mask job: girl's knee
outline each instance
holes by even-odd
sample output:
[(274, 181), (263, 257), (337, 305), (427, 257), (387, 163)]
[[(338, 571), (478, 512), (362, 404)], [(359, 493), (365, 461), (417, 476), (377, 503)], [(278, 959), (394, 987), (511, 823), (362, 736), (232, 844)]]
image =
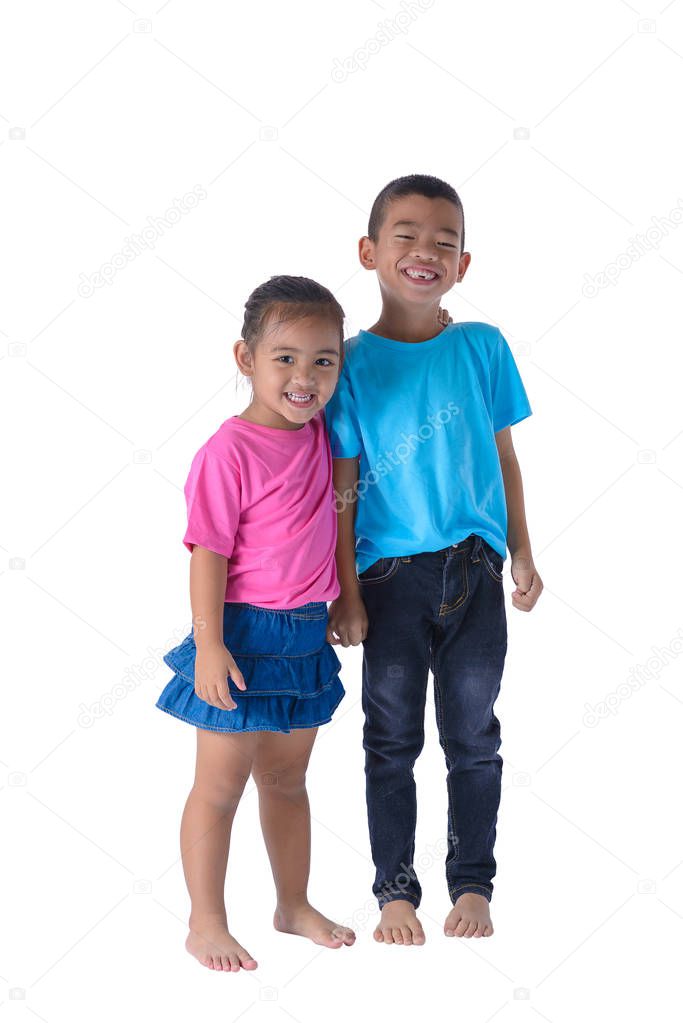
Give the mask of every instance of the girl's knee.
[(263, 763), (254, 763), (252, 770), (252, 775), (260, 793), (267, 793), (284, 792), (291, 793), (305, 789), (306, 768), (299, 765), (286, 765), (267, 762)]
[(194, 793), (207, 802), (218, 807), (226, 809), (236, 806), (239, 802), (249, 777), (249, 772), (234, 772), (222, 777), (204, 777), (200, 775), (196, 777), (193, 789)]

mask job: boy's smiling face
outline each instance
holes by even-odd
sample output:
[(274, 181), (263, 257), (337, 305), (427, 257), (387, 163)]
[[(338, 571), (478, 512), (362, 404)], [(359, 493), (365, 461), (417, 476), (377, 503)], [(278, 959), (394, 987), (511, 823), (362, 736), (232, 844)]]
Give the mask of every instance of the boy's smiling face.
[(470, 253), (460, 253), (463, 225), (460, 210), (455, 204), (443, 198), (431, 199), (417, 194), (394, 199), (388, 205), (375, 242), (365, 235), (359, 242), (359, 255), (361, 263), (366, 269), (376, 270), (383, 298), (405, 306), (433, 305), (463, 277), (471, 258)]

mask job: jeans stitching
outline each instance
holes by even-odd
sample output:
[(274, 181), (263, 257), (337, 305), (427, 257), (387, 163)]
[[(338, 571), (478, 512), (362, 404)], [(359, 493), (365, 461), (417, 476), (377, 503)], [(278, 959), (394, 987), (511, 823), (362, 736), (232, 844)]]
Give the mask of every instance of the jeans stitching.
[[(264, 612), (271, 614), (289, 615), (291, 617), (304, 620), (323, 620), (327, 615), (327, 606), (326, 602), (313, 602), (317, 606), (311, 609), (311, 613), (300, 613), (298, 608), (289, 609), (267, 608), (247, 602), (226, 602), (232, 607), (247, 607), (257, 611)], [(324, 611), (320, 608), (321, 613), (313, 613), (319, 609), (317, 604), (324, 605)]]
[(486, 568), (493, 579), (498, 582), (503, 582), (503, 573), (499, 575), (490, 560), (490, 558), (482, 543), (481, 552), (483, 561)]
[(493, 887), (473, 882), (466, 882), (462, 884), (449, 889), (449, 895), (453, 900), (453, 896), (458, 892), (468, 888), (479, 888), (492, 895)]
[[(466, 600), (469, 595), (469, 579), (467, 569), (467, 558), (463, 558), (461, 561), (462, 584), (464, 588), (464, 591), (460, 598), (450, 605), (447, 605), (442, 602), (439, 613), (440, 615), (454, 610), (462, 604)], [(444, 588), (442, 594), (442, 601), (445, 600), (445, 573), (444, 575)]]
[[(219, 728), (204, 723), (200, 723), (177, 712), (168, 708), (162, 706), (157, 708), (202, 730), (207, 730), (217, 732), (236, 733), (256, 731), (274, 731), (286, 734), (283, 729), (271, 729), (248, 727), (235, 729)], [(332, 716), (342, 698), (341, 696), (337, 704), (330, 712), (330, 716), (322, 720), (301, 726), (290, 725), (290, 730), (296, 730), (318, 726), (322, 724), (328, 723), (332, 720)]]
[(381, 575), (377, 577), (365, 579), (361, 578), (362, 573), (356, 577), (361, 584), (369, 584), (382, 582), (392, 577), (398, 569), (400, 561), (399, 557), (395, 557), (391, 559), (391, 563), (389, 569)]
[[(434, 677), (436, 699), (435, 702), (437, 709), (437, 721), (440, 741), (442, 742), (448, 769), (450, 762), (447, 734), (444, 724), (443, 711), (443, 698), (440, 683), (435, 668), (435, 661), (432, 655), (432, 670)], [(453, 839), (457, 835), (453, 810), (453, 796), (448, 776), (449, 770), (447, 776), (448, 814), (448, 819)], [(453, 844), (455, 847), (455, 840)]]

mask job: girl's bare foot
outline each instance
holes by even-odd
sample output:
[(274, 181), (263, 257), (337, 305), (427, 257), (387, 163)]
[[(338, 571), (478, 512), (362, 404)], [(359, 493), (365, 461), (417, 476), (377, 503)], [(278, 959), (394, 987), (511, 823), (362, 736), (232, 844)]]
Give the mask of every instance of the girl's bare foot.
[(279, 905), (274, 914), (274, 925), (277, 930), (284, 933), (293, 934), (308, 938), (317, 944), (332, 948), (338, 948), (344, 945), (351, 946), (355, 941), (356, 936), (352, 929), (337, 924), (324, 916), (309, 904), (306, 903), (289, 907)]
[(484, 896), (467, 891), (457, 898), (453, 908), (447, 916), (444, 927), (444, 931), (447, 936), (466, 937), (486, 937), (494, 934), (489, 909), (489, 902)]
[(394, 900), (385, 904), (381, 912), (381, 919), (373, 935), (376, 941), (389, 944), (393, 943), (401, 945), (422, 945), (425, 941), (425, 935), (421, 924), (417, 917), (414, 905), (407, 900)]
[(184, 947), (203, 965), (211, 969), (228, 972), (238, 972), (241, 968), (247, 970), (255, 970), (258, 964), (253, 958), (233, 937), (229, 932), (224, 919), (210, 917), (190, 920), (190, 930)]

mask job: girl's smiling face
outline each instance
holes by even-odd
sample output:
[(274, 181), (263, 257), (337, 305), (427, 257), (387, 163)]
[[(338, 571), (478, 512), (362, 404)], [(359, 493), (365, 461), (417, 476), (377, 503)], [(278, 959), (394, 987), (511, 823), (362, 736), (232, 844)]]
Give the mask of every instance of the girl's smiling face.
[(244, 417), (268, 426), (286, 429), (299, 429), (318, 412), (331, 398), (337, 383), (341, 361), (340, 327), (327, 316), (311, 315), (291, 322), (277, 322), (275, 317), (266, 320), (265, 329), (251, 352), (244, 339), (235, 342), (234, 353), (238, 366), (242, 373), (252, 379), (253, 397)]
[(419, 195), (410, 195), (390, 201), (375, 242), (365, 235), (359, 243), (359, 257), (364, 268), (376, 270), (383, 295), (392, 297), (399, 302), (411, 304), (434, 303), (462, 278), (470, 261), (470, 253), (461, 253), (462, 219), (459, 209), (451, 202), (443, 198), (432, 199)]

